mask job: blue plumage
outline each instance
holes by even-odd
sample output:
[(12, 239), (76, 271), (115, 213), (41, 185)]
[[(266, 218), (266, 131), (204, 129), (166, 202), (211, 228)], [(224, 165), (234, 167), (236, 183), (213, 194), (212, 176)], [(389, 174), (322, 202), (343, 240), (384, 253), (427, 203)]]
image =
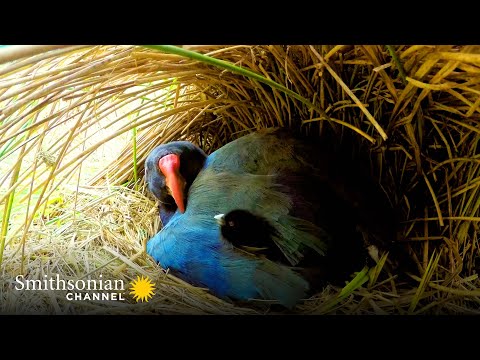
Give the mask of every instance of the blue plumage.
[[(197, 285), (207, 287), (218, 296), (246, 300), (252, 298), (264, 298), (277, 299), (286, 306), (291, 306), (306, 294), (309, 285), (300, 275), (285, 265), (277, 264), (267, 259), (258, 258), (236, 250), (232, 245), (221, 238), (219, 228), (214, 217), (218, 213), (227, 212), (236, 208), (257, 209), (280, 225), (285, 228), (279, 230), (284, 236), (285, 251), (296, 262), (301, 255), (298, 249), (304, 240), (311, 240), (312, 236), (294, 222), (302, 220), (288, 217), (289, 209), (292, 205), (287, 196), (275, 188), (274, 176), (243, 174), (233, 174), (226, 172), (217, 172), (207, 166), (198, 176), (191, 186), (188, 196), (188, 204), (185, 213), (176, 212), (165, 227), (147, 243), (147, 252), (165, 268), (170, 268), (187, 281)], [(313, 244), (306, 244), (321, 250), (324, 245), (320, 237), (314, 239)], [(311, 231), (323, 235), (322, 230), (309, 223)], [(201, 196), (212, 193), (216, 196)]]
[[(172, 220), (164, 229), (151, 239), (147, 246), (147, 252), (153, 256), (163, 267), (172, 269), (176, 274), (191, 283), (198, 286), (207, 287), (216, 295), (223, 298), (228, 297), (239, 299), (261, 298), (263, 293), (263, 284), (255, 285), (257, 277), (263, 277), (263, 281), (276, 282), (273, 274), (268, 273), (268, 260), (261, 260), (243, 255), (235, 251), (231, 245), (226, 242), (219, 240), (217, 225), (213, 223), (207, 224), (209, 220), (205, 218), (193, 221), (200, 226), (189, 224), (181, 224), (181, 217)], [(285, 289), (277, 289), (277, 295), (281, 302), (288, 306), (292, 306), (298, 299), (298, 294), (292, 299), (290, 295), (291, 289), (285, 285)], [(300, 286), (301, 297), (307, 289), (308, 284), (296, 274), (296, 279)], [(261, 263), (266, 261), (267, 265)], [(271, 266), (278, 266), (272, 263)]]
[[(186, 153), (190, 156), (182, 155), (180, 177), (188, 176), (192, 181), (187, 183), (183, 197), (186, 203), (184, 213), (170, 201), (166, 210), (160, 205), (160, 212), (164, 214), (164, 228), (147, 243), (147, 252), (165, 268), (169, 268), (186, 281), (196, 285), (209, 288), (216, 296), (242, 300), (257, 298), (277, 300), (289, 308), (308, 294), (311, 284), (297, 267), (319, 263), (330, 254), (336, 254), (328, 263), (336, 267), (344, 266), (347, 272), (360, 265), (364, 248), (357, 225), (372, 226), (373, 231), (382, 236), (389, 231), (378, 226), (370, 218), (378, 203), (375, 198), (357, 191), (367, 185), (359, 178), (349, 179), (340, 169), (336, 160), (322, 154), (314, 144), (299, 140), (285, 130), (271, 129), (247, 135), (228, 144), (206, 157), (189, 146)], [(242, 209), (262, 216), (275, 230), (274, 242), (287, 259), (282, 262), (274, 262), (263, 256), (251, 254), (235, 247), (221, 236), (220, 229), (214, 217), (218, 214), (225, 214), (236, 209)], [(167, 143), (154, 150), (148, 159), (149, 187), (158, 199), (166, 199), (169, 193), (161, 172), (155, 166), (163, 154), (173, 153)], [(173, 152), (181, 154), (182, 150), (176, 142)], [(150, 180), (162, 185), (162, 189), (151, 184)]]

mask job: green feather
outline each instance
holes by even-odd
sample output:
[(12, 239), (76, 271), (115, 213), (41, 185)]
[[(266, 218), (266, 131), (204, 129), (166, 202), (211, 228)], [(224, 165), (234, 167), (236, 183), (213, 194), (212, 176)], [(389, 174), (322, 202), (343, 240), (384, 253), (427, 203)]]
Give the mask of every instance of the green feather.
[(263, 260), (254, 275), (254, 279), (257, 290), (262, 297), (266, 299), (278, 299), (282, 305), (291, 308), (299, 301), (306, 296), (309, 286), (305, 280), (291, 269), (287, 267), (279, 265), (268, 260)]
[[(260, 214), (273, 225), (279, 234), (274, 240), (293, 267), (303, 258), (302, 252), (307, 246), (323, 256), (328, 246), (329, 238), (325, 231), (308, 221), (289, 215), (293, 205), (287, 194), (281, 191), (282, 187), (275, 182), (278, 177), (271, 175), (234, 174), (226, 172), (217, 173), (210, 167), (201, 172), (201, 182), (194, 182), (191, 187), (189, 197), (202, 200), (191, 204), (187, 205), (187, 212), (199, 214), (209, 211), (208, 217), (221, 213), (227, 213), (236, 209), (242, 209)], [(210, 196), (213, 192), (218, 196)]]

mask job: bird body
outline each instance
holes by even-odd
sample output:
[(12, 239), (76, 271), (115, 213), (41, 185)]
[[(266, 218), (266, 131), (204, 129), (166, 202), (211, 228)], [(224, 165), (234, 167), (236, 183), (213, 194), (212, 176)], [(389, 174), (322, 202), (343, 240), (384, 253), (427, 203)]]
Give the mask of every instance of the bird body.
[[(349, 179), (342, 172), (336, 160), (315, 144), (295, 137), (289, 131), (280, 129), (269, 129), (247, 135), (227, 144), (202, 160), (201, 167), (185, 193), (186, 203), (184, 211), (176, 210), (169, 218), (163, 229), (147, 243), (147, 252), (165, 268), (169, 268), (185, 280), (196, 285), (207, 287), (217, 296), (243, 300), (258, 298), (277, 300), (289, 308), (310, 292), (311, 283), (295, 269), (311, 262), (321, 261), (329, 253), (338, 255), (331, 263), (338, 267), (343, 264), (349, 271), (357, 265), (364, 245), (359, 238), (357, 222), (367, 227), (369, 220), (361, 213), (373, 213), (375, 204), (370, 204), (358, 188), (359, 179)], [(221, 231), (215, 218), (216, 214), (226, 214), (237, 209), (241, 209), (262, 216), (274, 229), (272, 240), (284, 256), (284, 262), (242, 251), (221, 236)], [(151, 163), (148, 171), (155, 170)]]
[[(221, 239), (219, 228), (214, 216), (220, 212), (227, 213), (237, 208), (259, 211), (265, 216), (275, 222), (282, 237), (281, 248), (294, 265), (302, 258), (301, 248), (308, 246), (323, 254), (326, 247), (324, 242), (327, 238), (327, 234), (313, 224), (289, 215), (292, 204), (286, 193), (279, 191), (275, 176), (267, 175), (237, 174), (226, 172), (218, 172), (213, 168), (206, 167), (199, 175), (190, 187), (188, 205), (184, 213), (176, 212), (165, 227), (147, 244), (147, 250), (162, 266), (173, 269), (183, 278), (192, 283), (207, 287), (219, 296), (230, 296), (237, 299), (262, 298), (270, 298), (269, 294), (275, 290), (274, 299), (278, 299), (285, 304), (291, 305), (307, 294), (308, 285), (300, 276), (283, 265), (276, 264), (267, 259), (257, 259), (240, 253), (229, 243)], [(204, 194), (215, 194), (210, 197)]]

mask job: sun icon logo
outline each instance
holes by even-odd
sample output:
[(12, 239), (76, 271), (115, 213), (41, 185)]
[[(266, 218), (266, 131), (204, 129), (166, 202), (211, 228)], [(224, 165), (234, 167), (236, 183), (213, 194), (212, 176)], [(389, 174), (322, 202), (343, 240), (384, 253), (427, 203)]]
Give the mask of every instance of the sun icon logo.
[(136, 280), (133, 281), (129, 284), (133, 287), (129, 288), (129, 290), (133, 290), (129, 293), (132, 294), (134, 299), (138, 302), (141, 300), (147, 302), (148, 302), (151, 297), (155, 294), (153, 291), (155, 289), (154, 285), (149, 278), (142, 275), (142, 277), (138, 276)]

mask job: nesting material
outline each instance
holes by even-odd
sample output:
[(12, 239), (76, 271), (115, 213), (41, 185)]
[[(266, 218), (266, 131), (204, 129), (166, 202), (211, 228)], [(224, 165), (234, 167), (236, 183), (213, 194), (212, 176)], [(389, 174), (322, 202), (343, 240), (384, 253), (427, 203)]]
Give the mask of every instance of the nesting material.
[[(182, 47), (249, 69), (297, 93), (297, 97), (263, 82), (194, 59), (133, 46), (64, 47), (47, 52), (32, 51), (32, 56), (0, 65), (0, 313), (97, 314), (245, 314), (284, 313), (282, 309), (263, 300), (239, 305), (213, 297), (206, 290), (191, 286), (164, 271), (145, 254), (145, 243), (161, 227), (155, 202), (147, 192), (143, 178), (143, 162), (150, 151), (160, 143), (180, 139), (193, 141), (208, 153), (238, 137), (261, 128), (277, 126), (299, 129), (310, 135), (338, 139), (353, 135), (358, 150), (370, 155), (371, 168), (401, 218), (401, 238), (419, 270), (405, 280), (387, 272), (380, 257), (377, 267), (360, 273), (344, 288), (328, 287), (292, 310), (304, 314), (398, 314), (478, 313), (480, 298), (478, 266), (480, 159), (478, 142), (480, 138), (480, 46), (349, 46), (188, 46)], [(139, 276), (148, 276), (155, 284), (155, 293), (148, 302), (137, 302), (126, 289), (123, 301), (68, 301), (63, 291), (16, 291), (14, 278), (19, 275), (40, 280), (45, 274), (70, 279), (85, 279), (102, 275), (103, 279), (122, 279), (127, 285)]]

